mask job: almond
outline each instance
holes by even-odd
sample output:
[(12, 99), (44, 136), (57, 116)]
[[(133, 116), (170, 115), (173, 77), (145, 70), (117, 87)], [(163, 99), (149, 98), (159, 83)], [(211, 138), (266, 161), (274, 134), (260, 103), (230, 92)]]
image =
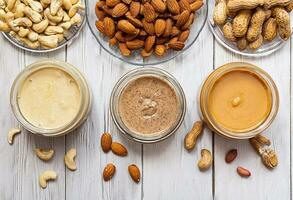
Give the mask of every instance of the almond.
[(173, 14), (178, 14), (180, 13), (180, 9), (179, 5), (176, 0), (166, 0), (168, 10)]
[(112, 16), (115, 18), (121, 17), (121, 16), (125, 15), (128, 10), (128, 6), (123, 3), (119, 3), (113, 8), (112, 12)]
[(186, 10), (190, 12), (191, 10), (190, 5), (188, 1), (189, 0), (180, 0), (179, 2), (179, 6), (182, 13), (185, 9)]
[(134, 35), (130, 34), (123, 34), (125, 38), (126, 43), (127, 41), (131, 41), (135, 39), (138, 35), (138, 33)]
[[(119, 43), (119, 47), (120, 53), (124, 56), (129, 57), (131, 54), (131, 52), (127, 47), (125, 43)], [(113, 143), (112, 142), (111, 148), (113, 152), (114, 152), (112, 148)], [(115, 146), (114, 149), (116, 146), (115, 144)]]
[(133, 25), (127, 20), (120, 20), (118, 23), (118, 29), (126, 33), (131, 34), (136, 34), (140, 31), (136, 29), (134, 25)]
[(173, 23), (172, 19), (168, 18), (166, 21), (166, 27), (164, 32), (163, 37), (167, 37), (171, 34)]
[(116, 45), (118, 41), (116, 37), (114, 37), (112, 38), (108, 41), (110, 46), (112, 46)]
[(177, 36), (180, 34), (180, 30), (175, 26), (173, 26), (171, 31), (171, 35), (172, 37)]
[(131, 4), (132, 0), (122, 0), (123, 2), (127, 4)]
[(116, 169), (117, 168), (113, 165), (115, 164), (109, 163), (104, 169), (103, 173), (103, 177), (104, 181), (108, 181), (114, 176)]
[(155, 36), (148, 36), (145, 41), (144, 49), (146, 52), (150, 52), (151, 51), (154, 44), (155, 44), (156, 38)]
[(146, 36), (149, 35), (145, 32), (147, 31), (142, 30), (139, 32), (139, 36)]
[(144, 51), (146, 50), (144, 48), (141, 52), (141, 56), (144, 58), (146, 58), (152, 55), (153, 51), (154, 50), (152, 50), (148, 52)]
[(188, 10), (184, 10), (179, 16), (179, 17), (176, 23), (176, 26), (179, 27), (183, 26), (188, 20), (190, 15), (190, 12)]
[(104, 21), (103, 19), (104, 30), (105, 34), (109, 37), (112, 38), (114, 36), (115, 32), (115, 24), (113, 20), (114, 19), (112, 19), (109, 17), (105, 17)]
[(231, 163), (237, 156), (237, 149), (232, 149), (228, 151), (225, 158), (226, 163)]
[(165, 45), (156, 45), (155, 50), (155, 54), (158, 56), (163, 56), (165, 54), (166, 50), (166, 49)]
[(130, 8), (130, 12), (133, 17), (137, 17), (139, 15), (140, 11), (140, 6), (141, 8), (140, 2), (137, 2), (133, 1), (132, 3), (131, 1)]
[(106, 5), (109, 7), (114, 7), (122, 1), (118, 0), (106, 0)]
[(160, 44), (158, 45), (162, 44), (165, 44), (168, 40), (168, 38), (166, 37), (158, 37), (160, 38), (156, 38), (156, 44)]
[(242, 167), (237, 167), (237, 171), (239, 175), (243, 177), (247, 177), (251, 176), (251, 172), (248, 170)]
[(178, 38), (179, 41), (184, 43), (188, 38), (190, 33), (190, 31), (188, 30), (184, 30), (186, 31), (181, 32)]
[(188, 20), (187, 21), (181, 28), (181, 30), (185, 30), (189, 29), (194, 20), (194, 15), (195, 14), (191, 13)]
[(156, 11), (160, 13), (164, 13), (166, 9), (166, 7), (165, 3), (161, 0), (151, 0), (151, 4), (155, 10)]
[(134, 16), (128, 15), (126, 15), (126, 17), (130, 23), (132, 23), (135, 27), (140, 28), (144, 27), (143, 26), (142, 22), (138, 19), (133, 17)]
[(168, 46), (169, 48), (177, 51), (182, 50), (184, 47), (185, 46), (183, 42), (177, 41), (178, 42), (169, 43)]
[(155, 33), (158, 37), (164, 33), (166, 27), (166, 23), (165, 20), (161, 19), (157, 19), (155, 23), (154, 29), (155, 27)]
[[(117, 142), (112, 142), (111, 148), (113, 153), (119, 156), (126, 156), (128, 152), (126, 148), (121, 144)], [(125, 43), (120, 43), (123, 44)]]
[(106, 6), (102, 6), (104, 7), (102, 8), (104, 12), (108, 15), (112, 16), (112, 10), (114, 10)]
[(146, 2), (143, 6), (143, 12), (142, 10), (145, 20), (148, 22), (153, 22), (155, 20), (156, 16), (155, 10), (154, 9), (151, 4), (147, 2), (147, 4)]
[(204, 4), (203, 1), (199, 0), (196, 1), (190, 4), (190, 8), (192, 12), (194, 12), (200, 9), (203, 5)]
[(178, 37), (174, 37), (168, 41), (170, 42), (168, 43), (173, 43), (178, 41)]
[(96, 28), (102, 33), (105, 34), (104, 29), (104, 25), (103, 21), (99, 21), (101, 20), (97, 21), (96, 20), (95, 26), (96, 24)]
[(144, 45), (144, 41), (142, 40), (137, 39), (130, 41), (126, 42), (126, 47), (127, 45), (128, 49), (132, 50), (136, 50), (142, 48)]
[(95, 13), (97, 17), (99, 20), (103, 20), (105, 17), (105, 13), (102, 9), (102, 8), (105, 4), (106, 3), (100, 1), (96, 3), (95, 8)]
[(108, 133), (103, 133), (102, 137), (101, 138), (101, 145), (102, 149), (105, 153), (110, 151), (111, 150), (112, 138), (110, 134)]
[(155, 32), (153, 23), (149, 23), (144, 19), (143, 18), (142, 22), (144, 30), (150, 35), (154, 35)]
[(140, 179), (140, 171), (138, 167), (134, 164), (128, 166), (128, 170), (130, 175), (134, 182), (135, 181), (137, 183), (139, 183)]
[(105, 6), (105, 1), (98, 1), (95, 6), (96, 8), (100, 9), (104, 8), (102, 7)]
[(115, 33), (115, 38), (116, 36), (117, 40), (123, 43), (126, 42), (125, 37), (123, 33), (124, 32), (118, 31)]

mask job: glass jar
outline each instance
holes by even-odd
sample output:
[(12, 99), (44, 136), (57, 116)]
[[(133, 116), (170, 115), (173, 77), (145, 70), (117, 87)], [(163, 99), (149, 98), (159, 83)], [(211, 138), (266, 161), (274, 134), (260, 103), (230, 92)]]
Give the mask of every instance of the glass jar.
[[(171, 75), (167, 72), (161, 69), (152, 67), (143, 67), (141, 68), (135, 69), (127, 73), (119, 79), (113, 89), (110, 100), (110, 112), (112, 117), (115, 124), (123, 135), (132, 140), (137, 142), (144, 143), (153, 143), (161, 141), (167, 138), (173, 134), (179, 128), (183, 121), (186, 111), (186, 100), (184, 92), (177, 80)], [(178, 114), (175, 123), (171, 127), (159, 134), (139, 134), (132, 130), (124, 124), (119, 113), (119, 101), (123, 91), (131, 82), (137, 79), (144, 77), (154, 77), (159, 79), (167, 83), (174, 91), (178, 99), (179, 105)]]
[[(68, 63), (61, 61), (50, 59), (45, 59), (31, 64), (17, 76), (11, 88), (10, 97), (10, 102), (12, 110), (16, 118), (25, 129), (35, 134), (49, 137), (58, 136), (64, 135), (71, 132), (80, 126), (86, 119), (90, 110), (91, 106), (91, 93), (87, 83), (84, 77), (78, 69)], [(48, 128), (37, 126), (32, 123), (27, 119), (24, 116), (21, 111), (18, 101), (18, 96), (21, 89), (26, 79), (33, 73), (44, 68), (55, 68), (63, 71), (68, 74), (73, 78), (77, 85), (79, 90), (80, 96), (80, 102), (78, 110), (76, 115), (72, 117), (71, 121), (57, 128)]]
[[(199, 109), (202, 120), (205, 122), (210, 129), (218, 134), (227, 138), (238, 139), (246, 139), (251, 138), (260, 133), (261, 133), (271, 125), (277, 114), (279, 105), (279, 97), (278, 90), (274, 82), (268, 73), (256, 66), (248, 63), (240, 62), (232, 62), (224, 65), (218, 68), (209, 75), (204, 82), (201, 88), (199, 95)], [(229, 72), (239, 70), (246, 71), (255, 75), (265, 84), (268, 89), (270, 96), (271, 102), (268, 115), (259, 123), (251, 129), (247, 130), (231, 130), (226, 128), (217, 122), (213, 117), (209, 110), (208, 105), (209, 95), (212, 90), (214, 85), (221, 77)]]

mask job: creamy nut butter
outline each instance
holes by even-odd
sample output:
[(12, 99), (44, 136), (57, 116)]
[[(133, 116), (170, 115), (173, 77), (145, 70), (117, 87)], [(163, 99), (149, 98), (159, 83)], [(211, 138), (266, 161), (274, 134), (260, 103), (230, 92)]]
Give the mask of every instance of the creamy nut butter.
[(217, 69), (210, 74), (204, 82), (202, 86), (199, 98), (200, 113), (201, 113), (203, 119), (212, 130), (221, 135), (226, 137), (238, 139), (245, 139), (250, 138), (264, 131), (273, 121), (278, 111), (279, 99), (277, 87), (270, 76), (263, 70), (253, 65), (246, 63), (237, 62), (235, 63), (229, 63)]
[(34, 72), (27, 77), (19, 91), (18, 98), (18, 102), (20, 110), (24, 117), (34, 125), (40, 127), (47, 128), (51, 129), (60, 127), (72, 121), (77, 114), (79, 110), (81, 102), (80, 93), (79, 88), (76, 82), (68, 73), (64, 71), (49, 65), (41, 69)]
[(131, 130), (139, 134), (158, 134), (163, 132), (169, 129), (173, 126), (176, 121), (179, 114), (179, 101), (177, 96), (175, 92), (171, 86), (166, 82), (159, 78), (152, 76), (146, 76), (134, 80), (128, 84), (122, 93), (119, 100), (119, 113), (124, 124)]
[(180, 85), (172, 75), (161, 69), (152, 67), (142, 67), (129, 72), (120, 78), (113, 89), (110, 100), (110, 111), (114, 122), (122, 134), (132, 140), (143, 143), (152, 143), (162, 141), (174, 133), (180, 126), (184, 118), (186, 110), (186, 102), (184, 93)]
[(212, 88), (208, 97), (208, 108), (215, 121), (228, 129), (235, 130), (247, 130), (252, 129), (260, 123), (264, 121), (269, 114), (271, 107), (271, 96), (270, 91), (266, 83), (257, 76), (249, 71), (236, 70), (234, 71), (228, 72), (219, 78), (215, 83)]
[(82, 124), (86, 119), (91, 107), (91, 94), (89, 88), (85, 79), (78, 69), (68, 63), (61, 61), (49, 59), (39, 61), (28, 66), (17, 76), (11, 88), (10, 99), (12, 110), (15, 116), (25, 129), (35, 134), (46, 136), (60, 136), (71, 132)]

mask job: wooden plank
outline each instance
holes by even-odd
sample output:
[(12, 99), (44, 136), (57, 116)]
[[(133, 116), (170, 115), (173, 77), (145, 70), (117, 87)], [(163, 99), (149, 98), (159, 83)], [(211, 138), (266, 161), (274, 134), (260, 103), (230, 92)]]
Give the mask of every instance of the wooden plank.
[[(1, 36), (0, 38), (1, 48), (8, 50), (1, 51), (0, 58), (0, 76), (0, 80), (3, 90), (1, 101), (0, 122), (2, 126), (0, 146), (1, 150), (1, 154), (2, 162), (6, 164), (0, 166), (0, 177), (1, 192), (0, 199), (65, 199), (65, 195), (64, 188), (65, 188), (64, 165), (62, 159), (64, 152), (64, 138), (59, 138), (49, 139), (47, 138), (35, 136), (22, 129), (22, 134), (17, 137), (13, 146), (9, 146), (6, 139), (8, 130), (12, 127), (20, 127), (17, 121), (14, 117), (10, 109), (9, 98), (10, 88), (17, 74), (27, 65), (45, 56), (44, 55), (30, 54), (27, 56), (23, 51), (16, 48), (11, 45)], [(46, 169), (54, 169), (58, 174), (58, 181), (50, 183), (46, 190), (42, 190), (39, 186), (38, 178), (40, 173)], [(34, 152), (34, 147), (40, 147), (44, 148), (49, 147), (56, 150), (56, 154), (53, 160), (47, 163), (43, 162), (37, 158)], [(48, 54), (48, 57), (57, 57), (64, 59), (65, 53), (61, 51), (53, 54)]]
[[(272, 142), (272, 146), (277, 152), (279, 159), (279, 166), (273, 170), (268, 170), (262, 163), (259, 156), (255, 152), (247, 141), (226, 140), (218, 136), (215, 137), (215, 199), (224, 200), (245, 199), (290, 199), (290, 114), (289, 110), (290, 106), (290, 51), (289, 42), (286, 46), (276, 53), (266, 57), (255, 59), (237, 56), (228, 52), (216, 43), (215, 50), (215, 67), (218, 67), (228, 62), (235, 61), (243, 61), (252, 63), (262, 68), (268, 72), (275, 81), (280, 93), (280, 105), (277, 117), (271, 126), (263, 133), (270, 138)], [(232, 163), (227, 165), (224, 160), (226, 152), (232, 148), (238, 149), (238, 158)], [(251, 170), (252, 176), (247, 179), (239, 177), (236, 171), (237, 166), (242, 166)]]
[[(114, 58), (102, 49), (98, 44), (88, 29), (85, 29), (78, 41), (68, 48), (67, 61), (73, 64), (81, 70), (85, 76), (92, 91), (93, 96), (92, 100), (92, 110), (85, 124), (71, 135), (66, 136), (66, 149), (73, 147), (77, 148), (77, 159), (78, 169), (75, 173), (67, 171), (66, 176), (66, 197), (71, 200), (88, 199), (141, 199), (141, 184), (134, 184), (128, 174), (127, 168), (129, 164), (134, 163), (141, 167), (141, 145), (127, 140), (120, 135), (111, 120), (108, 111), (110, 94), (113, 86), (121, 75), (134, 68), (134, 67), (124, 63), (119, 60)], [(111, 152), (104, 154), (100, 146), (100, 140), (101, 134), (105, 131), (110, 131), (114, 140), (123, 143), (128, 149), (128, 156), (123, 158), (115, 156)], [(116, 173), (113, 179), (107, 183), (102, 180), (103, 170), (107, 163), (114, 163), (116, 166)]]
[(186, 95), (187, 103), (187, 112), (184, 122), (178, 131), (172, 136), (165, 141), (152, 145), (143, 145), (143, 160), (144, 182), (143, 187), (144, 199), (212, 199), (212, 168), (203, 173), (198, 170), (197, 163), (200, 156), (200, 151), (203, 147), (212, 151), (212, 135), (209, 130), (205, 130), (203, 135), (198, 141), (195, 150), (189, 153), (184, 148), (183, 141), (186, 134), (191, 128), (194, 122), (200, 119), (197, 110), (197, 99), (200, 86), (206, 75), (212, 71), (213, 61), (213, 38), (206, 25), (197, 42), (185, 53), (174, 60), (160, 66), (175, 76), (182, 86)]

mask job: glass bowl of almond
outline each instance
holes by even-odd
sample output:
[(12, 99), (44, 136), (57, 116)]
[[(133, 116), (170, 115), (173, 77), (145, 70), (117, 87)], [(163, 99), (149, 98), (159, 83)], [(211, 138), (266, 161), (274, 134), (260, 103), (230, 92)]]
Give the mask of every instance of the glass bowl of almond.
[(87, 22), (98, 43), (109, 53), (115, 57), (120, 59), (128, 63), (138, 65), (152, 65), (162, 63), (171, 60), (186, 50), (196, 41), (206, 22), (208, 13), (207, 0), (115, 0), (86, 0), (87, 18)]

